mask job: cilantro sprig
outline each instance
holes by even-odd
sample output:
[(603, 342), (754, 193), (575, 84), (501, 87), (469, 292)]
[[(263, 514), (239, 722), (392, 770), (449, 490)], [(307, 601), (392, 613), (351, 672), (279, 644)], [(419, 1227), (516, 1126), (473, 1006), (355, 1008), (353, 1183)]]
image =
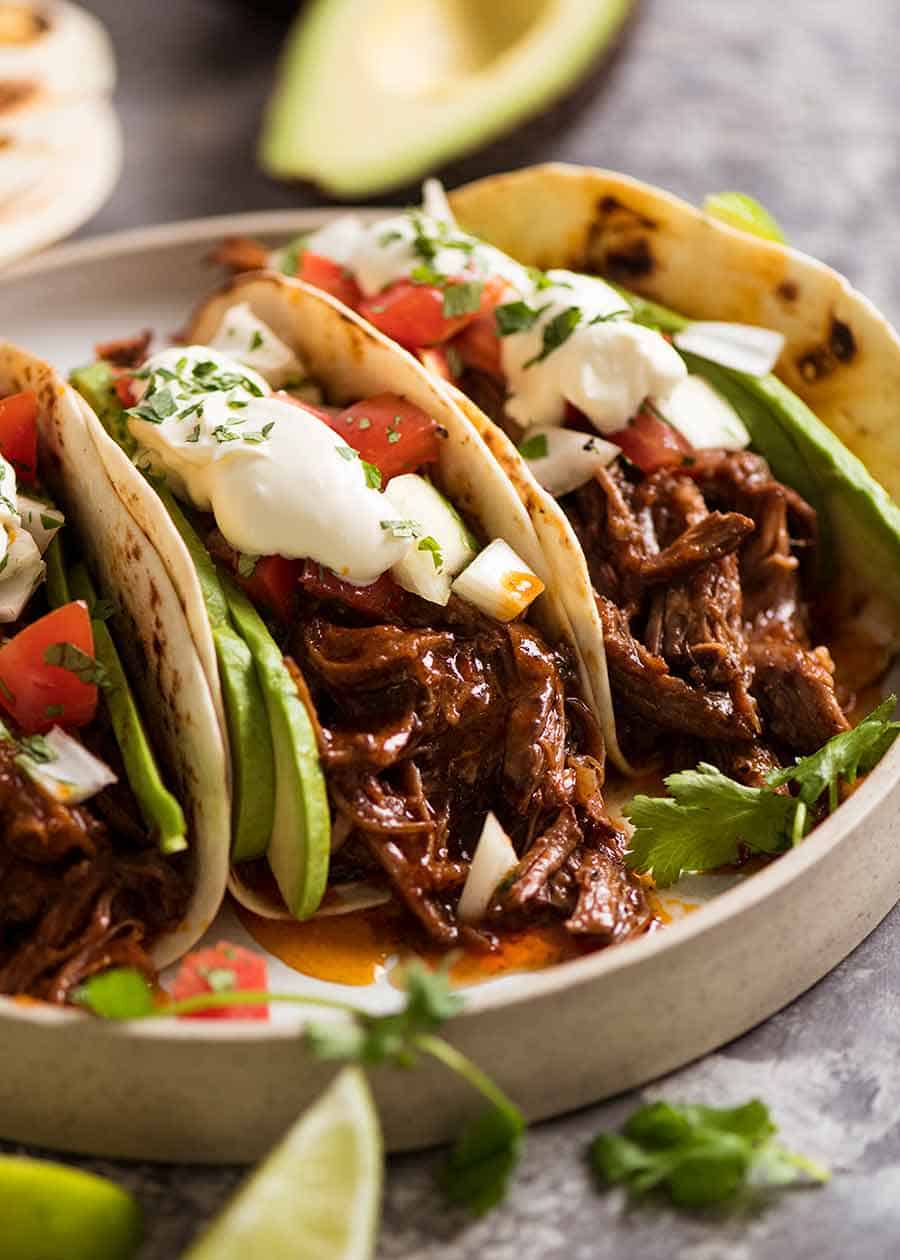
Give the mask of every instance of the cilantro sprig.
[(467, 1082), (489, 1105), (462, 1129), (437, 1176), (447, 1198), (479, 1216), (501, 1201), (521, 1152), (526, 1124), (520, 1110), (482, 1070), (435, 1031), (464, 1008), (464, 998), (452, 989), (445, 969), (432, 972), (417, 963), (405, 969), (406, 1002), (400, 1010), (386, 1015), (374, 1015), (343, 1002), (304, 995), (230, 989), (211, 985), (214, 991), (157, 1006), (145, 978), (134, 968), (111, 969), (90, 978), (76, 990), (73, 1000), (96, 1015), (114, 1021), (193, 1014), (222, 1007), (282, 1003), (325, 1008), (341, 1013), (345, 1018), (308, 1024), (302, 1040), (308, 1051), (320, 1060), (413, 1069), (423, 1055), (430, 1055)]
[(537, 363), (542, 361), (567, 341), (581, 321), (582, 317), (582, 310), (576, 306), (569, 306), (561, 311), (545, 324), (542, 331), (542, 349), (522, 366), (526, 369)]
[(804, 1156), (789, 1151), (773, 1140), (777, 1130), (767, 1107), (757, 1098), (737, 1107), (720, 1109), (702, 1105), (679, 1105), (662, 1102), (649, 1103), (631, 1115), (621, 1134), (603, 1132), (592, 1143), (590, 1155), (593, 1172), (602, 1186), (623, 1185), (633, 1197), (660, 1190), (678, 1207), (696, 1209), (732, 1201), (746, 1188), (782, 1187), (794, 1184), (822, 1184), (830, 1178), (828, 1170)]
[[(635, 829), (625, 861), (634, 870), (651, 874), (658, 887), (670, 886), (685, 871), (706, 871), (738, 860), (742, 845), (754, 852), (770, 854), (781, 852), (802, 840), (810, 827), (810, 811), (821, 807), (830, 813), (839, 805), (841, 784), (853, 785), (860, 775), (872, 770), (900, 732), (900, 722), (892, 719), (897, 697), (890, 696), (855, 728), (833, 737), (816, 752), (770, 774), (765, 787), (751, 788), (726, 776), (714, 766), (702, 762), (695, 770), (675, 773), (664, 780), (670, 797), (635, 796), (626, 812)], [(777, 790), (792, 785), (793, 796)]]

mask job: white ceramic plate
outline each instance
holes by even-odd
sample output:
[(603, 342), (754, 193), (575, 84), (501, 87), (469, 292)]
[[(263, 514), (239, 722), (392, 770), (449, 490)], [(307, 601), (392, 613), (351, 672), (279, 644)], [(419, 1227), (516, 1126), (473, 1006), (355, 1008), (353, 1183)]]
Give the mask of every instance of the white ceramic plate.
[[(694, 878), (676, 892), (704, 906), (654, 935), (538, 973), (512, 974), (471, 989), (465, 1013), (451, 1026), (451, 1039), (495, 1075), (533, 1119), (547, 1117), (640, 1084), (711, 1050), (772, 1014), (823, 976), (867, 935), (900, 897), (900, 742), (860, 789), (800, 847), (746, 880)], [(277, 1007), (271, 1024), (154, 1021), (140, 1026), (114, 1026), (70, 1012), (26, 1006), (0, 999), (0, 1136), (54, 1147), (114, 1156), (203, 1161), (246, 1160), (261, 1155), (322, 1086), (330, 1070), (306, 1059), (297, 1035), (303, 1016), (295, 1007)], [(90, 360), (93, 342), (151, 327), (163, 338), (181, 327), (192, 304), (220, 277), (205, 255), (226, 233), (261, 236), (274, 244), (321, 221), (319, 211), (231, 216), (130, 232), (68, 246), (10, 270), (0, 282), (0, 332), (66, 370)], [(474, 1099), (436, 1064), (425, 1063), (413, 1073), (378, 1071), (374, 1082), (392, 1149), (435, 1143), (455, 1132)], [(352, 990), (308, 979), (272, 960), (271, 987), (313, 994), (329, 993), (379, 1010), (397, 997), (388, 983)], [(253, 944), (227, 908), (208, 934)]]

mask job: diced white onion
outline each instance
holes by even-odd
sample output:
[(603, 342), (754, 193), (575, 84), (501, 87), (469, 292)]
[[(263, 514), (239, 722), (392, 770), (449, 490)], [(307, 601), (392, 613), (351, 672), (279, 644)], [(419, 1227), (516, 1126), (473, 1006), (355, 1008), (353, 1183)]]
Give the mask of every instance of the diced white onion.
[(303, 379), (307, 373), (294, 351), (285, 343), (264, 323), (255, 316), (247, 303), (243, 302), (229, 307), (215, 336), (209, 344), (213, 348), (224, 352), (259, 373), (273, 389), (279, 389), (290, 381)]
[(691, 375), (680, 383), (664, 402), (657, 404), (670, 424), (682, 434), (697, 449), (719, 448), (727, 450), (741, 450), (750, 445), (750, 436), (741, 418), (730, 403), (701, 376)]
[(392, 566), (392, 573), (399, 586), (443, 607), (449, 600), (452, 580), (475, 555), (475, 547), (463, 521), (453, 507), (428, 480), (416, 474), (407, 474), (392, 478), (384, 494), (394, 510), (399, 527), (408, 526), (412, 532), (410, 546), (401, 559)]
[(35, 541), (25, 529), (6, 525), (4, 532), (11, 537), (8, 548), (0, 563), (0, 623), (14, 622), (20, 617), (31, 595), (44, 576), (45, 566)]
[(471, 923), (479, 921), (484, 915), (499, 883), (516, 866), (518, 859), (510, 839), (493, 813), (488, 813), (470, 867), (457, 910), (460, 920)]
[(91, 753), (78, 741), (58, 727), (54, 727), (44, 738), (44, 742), (53, 759), (45, 761), (38, 760), (26, 752), (20, 754), (18, 764), (42, 789), (59, 802), (69, 805), (81, 803), (117, 781), (117, 777), (107, 765)]
[(510, 621), (522, 613), (545, 589), (542, 581), (504, 540), (496, 539), (485, 548), (452, 583), (452, 592), (473, 604), (487, 615), (501, 621)]
[(34, 540), (41, 555), (45, 553), (50, 543), (64, 523), (65, 517), (57, 508), (19, 493), (17, 497), (17, 506), (22, 526)]
[[(620, 454), (620, 448), (596, 435), (563, 428), (549, 427), (528, 430), (520, 446), (530, 469), (542, 487), (555, 497), (571, 492), (591, 480), (599, 468), (607, 466)], [(533, 455), (528, 452), (535, 449), (545, 453)]]
[(455, 220), (443, 185), (437, 178), (429, 178), (424, 181), (423, 188), (422, 207), (426, 215), (449, 226), (455, 226)]
[(745, 324), (711, 321), (697, 321), (675, 334), (673, 340), (677, 348), (725, 367), (737, 370), (753, 376), (764, 376), (772, 371), (784, 347), (785, 337), (775, 330)]

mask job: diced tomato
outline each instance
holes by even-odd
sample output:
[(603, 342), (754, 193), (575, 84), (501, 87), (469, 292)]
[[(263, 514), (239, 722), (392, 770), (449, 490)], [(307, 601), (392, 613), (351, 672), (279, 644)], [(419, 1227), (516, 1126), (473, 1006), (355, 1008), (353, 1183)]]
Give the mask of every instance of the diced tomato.
[(378, 467), (385, 483), (395, 476), (410, 472), (437, 461), (440, 453), (441, 429), (437, 422), (422, 409), (395, 394), (382, 394), (353, 404), (328, 422), (366, 461)]
[(445, 348), (437, 347), (421, 348), (416, 351), (416, 355), (425, 368), (434, 376), (452, 383), (456, 380)]
[(137, 401), (136, 387), (137, 383), (134, 377), (128, 371), (116, 376), (113, 387), (123, 407), (128, 408), (133, 407)]
[(0, 453), (13, 466), (18, 478), (24, 482), (33, 482), (37, 474), (37, 423), (38, 409), (37, 398), (33, 391), (28, 390), (0, 399)]
[(288, 402), (322, 420), (331, 427), (334, 416), (339, 413), (339, 408), (330, 409), (310, 403), (295, 396), (284, 390), (276, 390), (272, 395), (280, 401)]
[[(193, 951), (182, 960), (171, 991), (172, 1000), (178, 1001), (202, 994), (230, 991), (266, 991), (268, 986), (267, 961), (263, 955), (240, 946), (221, 941), (215, 946)], [(266, 1020), (269, 1016), (269, 1004), (253, 1005), (239, 1005), (235, 1004), (197, 1012), (181, 1017), (188, 1018)]]
[(357, 586), (340, 578), (330, 570), (310, 559), (302, 562), (299, 580), (302, 587), (311, 595), (326, 600), (336, 600), (355, 610), (377, 618), (387, 617), (396, 610), (403, 597), (402, 591), (387, 572), (367, 586)]
[(243, 562), (240, 554), (227, 541), (218, 529), (213, 529), (205, 541), (211, 554), (226, 567), (254, 604), (273, 616), (283, 624), (287, 624), (292, 620), (295, 610), (297, 584), (302, 561), (277, 555), (252, 557)]
[(346, 305), (355, 309), (362, 299), (362, 293), (351, 273), (343, 266), (324, 256), (306, 250), (302, 256), (298, 274), (299, 279), (328, 293)]
[[(78, 674), (81, 665), (90, 666), (85, 658), (94, 658), (94, 645), (90, 619), (86, 605), (81, 601), (73, 601), (38, 619), (0, 647), (0, 706), (10, 713), (28, 734), (45, 732), (56, 724), (68, 728), (83, 726), (92, 720), (96, 712), (98, 689), (94, 683), (82, 681)], [(46, 662), (45, 655), (49, 648), (73, 646), (71, 668)]]
[[(501, 299), (506, 283), (498, 277), (485, 281), (477, 309), (462, 315), (447, 317), (443, 312), (446, 288), (403, 280), (397, 281), (382, 292), (360, 302), (358, 309), (360, 314), (386, 335), (409, 349), (435, 345), (447, 341), (480, 316), (492, 310)], [(448, 283), (466, 283), (467, 277), (453, 277)]]
[(692, 446), (678, 431), (646, 410), (642, 410), (623, 430), (606, 435), (608, 439), (620, 447), (624, 455), (643, 472), (649, 474), (661, 468), (680, 465), (693, 451)]
[(453, 343), (462, 361), (467, 367), (499, 377), (503, 375), (501, 356), (501, 341), (498, 334), (494, 315), (492, 311), (473, 320), (455, 339)]

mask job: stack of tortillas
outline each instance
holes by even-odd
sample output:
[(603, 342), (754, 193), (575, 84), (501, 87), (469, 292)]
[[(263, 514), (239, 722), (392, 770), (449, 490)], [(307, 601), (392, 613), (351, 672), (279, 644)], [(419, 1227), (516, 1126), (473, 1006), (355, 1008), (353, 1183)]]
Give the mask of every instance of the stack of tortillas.
[(121, 136), (109, 97), (116, 77), (112, 47), (103, 26), (88, 13), (62, 0), (48, 0), (31, 4), (0, 1), (0, 266), (65, 236), (90, 217), (106, 200), (117, 180), (121, 166)]

